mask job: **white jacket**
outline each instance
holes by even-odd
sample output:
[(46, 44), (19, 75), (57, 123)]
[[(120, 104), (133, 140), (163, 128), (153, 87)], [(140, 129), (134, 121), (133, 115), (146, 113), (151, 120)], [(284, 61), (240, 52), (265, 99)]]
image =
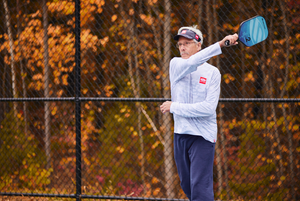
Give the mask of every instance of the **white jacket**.
[(217, 139), (217, 130), (216, 109), (219, 100), (221, 76), (219, 69), (205, 62), (212, 57), (222, 53), (219, 43), (215, 43), (193, 55), (187, 59), (183, 59), (180, 57), (173, 58), (170, 62), (170, 67), (169, 71), (171, 87), (171, 96), (172, 102), (170, 112), (173, 113), (174, 123), (174, 133), (183, 134), (188, 134), (201, 136), (208, 141), (215, 143)]

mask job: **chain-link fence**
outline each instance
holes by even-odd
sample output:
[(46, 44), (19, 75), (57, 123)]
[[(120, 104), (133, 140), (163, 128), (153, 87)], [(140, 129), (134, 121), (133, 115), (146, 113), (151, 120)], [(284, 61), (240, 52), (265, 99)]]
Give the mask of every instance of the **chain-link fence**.
[(181, 189), (173, 156), (173, 124), (172, 115), (160, 113), (159, 106), (162, 102), (170, 99), (170, 89), (168, 71), (170, 58), (179, 55), (173, 37), (181, 26), (197, 24), (204, 34), (204, 48), (237, 31), (241, 22), (256, 15), (265, 16), (269, 30), (269, 35), (266, 41), (252, 47), (238, 46), (223, 49), (223, 55), (213, 58), (208, 61), (220, 69), (222, 77), (220, 102), (217, 109), (218, 121), (218, 139), (216, 145), (214, 169), (214, 186), (215, 200), (300, 200), (300, 108), (300, 51), (300, 16), (300, 0), (238, 0), (190, 0), (56, 0), (1, 0), (0, 25), (0, 127), (0, 200), (50, 199), (107, 199), (164, 200), (187, 199)]

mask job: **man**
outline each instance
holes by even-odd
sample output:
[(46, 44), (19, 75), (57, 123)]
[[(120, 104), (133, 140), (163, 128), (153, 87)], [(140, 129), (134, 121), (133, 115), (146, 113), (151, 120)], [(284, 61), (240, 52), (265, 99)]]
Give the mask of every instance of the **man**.
[(203, 39), (201, 31), (195, 27), (183, 27), (179, 29), (178, 34), (173, 38), (178, 41), (177, 46), (179, 49), (181, 57), (175, 57), (170, 62), (170, 67), (169, 71), (171, 87), (171, 101), (164, 102), (160, 107), (161, 111), (164, 113), (168, 112), (173, 113), (174, 123), (174, 156), (183, 191), (191, 201), (207, 201), (214, 200), (213, 185), (213, 166), (215, 147), (217, 136), (216, 108), (219, 101), (221, 76), (219, 70), (206, 62), (212, 57), (222, 53), (221, 48), (226, 46), (224, 41), (229, 41), (230, 46), (237, 44), (238, 35), (236, 34), (227, 36), (222, 40), (202, 50)]

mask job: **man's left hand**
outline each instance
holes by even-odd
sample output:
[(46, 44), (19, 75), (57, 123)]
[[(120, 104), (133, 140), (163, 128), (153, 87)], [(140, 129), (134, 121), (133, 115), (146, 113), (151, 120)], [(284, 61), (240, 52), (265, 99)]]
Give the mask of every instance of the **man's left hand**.
[(170, 108), (172, 103), (171, 101), (167, 101), (163, 103), (160, 107), (161, 112), (163, 113), (170, 112)]

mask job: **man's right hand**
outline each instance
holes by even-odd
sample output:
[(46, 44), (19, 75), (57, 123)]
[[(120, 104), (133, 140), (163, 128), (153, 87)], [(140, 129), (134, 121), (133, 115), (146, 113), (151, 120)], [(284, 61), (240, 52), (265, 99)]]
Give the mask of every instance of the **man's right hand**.
[[(234, 33), (236, 34), (226, 36), (223, 40), (219, 41), (220, 46), (221, 48), (223, 47), (227, 47), (231, 46), (236, 45), (238, 44), (237, 39), (238, 41), (238, 34)], [(226, 41), (228, 40), (229, 42), (229, 46), (226, 45), (225, 42)]]

